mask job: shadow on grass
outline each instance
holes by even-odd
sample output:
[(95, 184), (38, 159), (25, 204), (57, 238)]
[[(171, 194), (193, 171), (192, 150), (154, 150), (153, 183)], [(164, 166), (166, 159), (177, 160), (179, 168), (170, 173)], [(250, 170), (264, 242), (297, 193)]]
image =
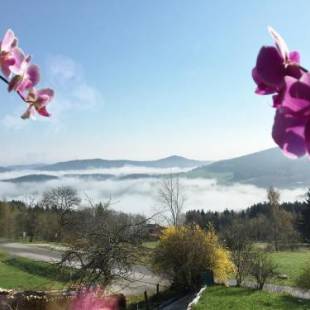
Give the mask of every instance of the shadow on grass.
[(71, 276), (70, 269), (68, 268), (64, 269), (60, 269), (56, 264), (44, 263), (46, 262), (32, 261), (27, 259), (21, 258), (17, 258), (8, 258), (2, 261), (2, 263), (33, 275), (44, 277), (56, 281), (66, 283), (75, 280)]
[(302, 309), (310, 309), (310, 301), (308, 300), (301, 299), (287, 295), (283, 295), (282, 297), (281, 295), (281, 301), (283, 304), (282, 306), (281, 304), (281, 309), (285, 309), (289, 310), (297, 308), (302, 306), (302, 304), (305, 308)]

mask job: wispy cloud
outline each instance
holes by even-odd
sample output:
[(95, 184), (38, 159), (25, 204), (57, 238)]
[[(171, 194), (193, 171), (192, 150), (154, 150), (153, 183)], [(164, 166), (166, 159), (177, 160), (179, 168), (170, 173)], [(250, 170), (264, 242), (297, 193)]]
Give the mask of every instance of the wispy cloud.
[[(68, 115), (73, 112), (77, 112), (92, 109), (99, 105), (103, 105), (104, 101), (102, 93), (97, 88), (87, 81), (84, 75), (82, 66), (73, 60), (72, 58), (61, 55), (55, 55), (48, 58), (45, 72), (45, 76), (42, 77), (42, 85), (55, 89), (55, 97), (49, 106), (49, 110), (52, 114), (52, 117), (48, 119), (36, 117), (36, 121), (51, 123), (53, 130), (59, 130), (63, 124), (62, 120)], [(21, 120), (20, 116), (23, 111), (24, 106), (18, 106), (15, 111), (4, 116), (1, 121), (4, 126), (10, 129), (21, 130), (31, 122)]]
[(1, 122), (6, 128), (11, 129), (18, 130), (23, 129), (26, 125), (26, 124), (25, 120), (22, 120), (19, 112), (15, 112), (11, 114), (7, 114), (2, 118)]
[(104, 103), (103, 96), (98, 89), (87, 81), (83, 73), (83, 67), (70, 58), (62, 55), (60, 55), (49, 57), (47, 64), (47, 72), (49, 84), (55, 89), (56, 93), (55, 102), (51, 106), (52, 112), (54, 112), (57, 119), (62, 113), (66, 113), (72, 111), (89, 109), (93, 108), (97, 105), (101, 105)]

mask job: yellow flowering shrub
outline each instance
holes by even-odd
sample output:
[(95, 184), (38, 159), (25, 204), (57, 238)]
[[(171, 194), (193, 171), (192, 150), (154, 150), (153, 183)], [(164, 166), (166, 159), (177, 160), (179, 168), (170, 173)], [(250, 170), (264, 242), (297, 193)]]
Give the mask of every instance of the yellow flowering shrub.
[(164, 230), (160, 240), (159, 244), (154, 253), (154, 257), (153, 262), (154, 268), (170, 277), (173, 283), (177, 286), (181, 286), (184, 288), (193, 288), (200, 285), (202, 273), (208, 270), (212, 270), (214, 274), (215, 279), (221, 282), (225, 282), (228, 278), (229, 274), (234, 271), (234, 266), (230, 258), (230, 252), (220, 245), (218, 238), (215, 232), (212, 228), (207, 232), (197, 226), (177, 226), (179, 227), (171, 226)]

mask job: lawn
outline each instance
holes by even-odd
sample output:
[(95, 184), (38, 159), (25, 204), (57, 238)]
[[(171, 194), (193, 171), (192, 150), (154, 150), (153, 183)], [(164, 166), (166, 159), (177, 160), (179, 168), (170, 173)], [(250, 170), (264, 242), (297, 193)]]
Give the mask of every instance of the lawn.
[(154, 249), (158, 246), (159, 242), (160, 241), (146, 241), (145, 243), (144, 241), (142, 245), (147, 248), (150, 249)]
[[(267, 280), (267, 283), (270, 283), (278, 285), (289, 286), (297, 286), (296, 281), (303, 270), (304, 266), (308, 263), (310, 264), (310, 250), (306, 249), (301, 249), (293, 251), (284, 251), (274, 252), (270, 253), (270, 254), (274, 261), (277, 266), (277, 270), (280, 274), (284, 274), (288, 276), (288, 279), (279, 279), (276, 277), (272, 279)], [(250, 275), (247, 279), (251, 281), (255, 281)], [(231, 277), (234, 278), (234, 276)]]
[(56, 266), (48, 263), (34, 261), (24, 258), (10, 257), (4, 253), (0, 253), (0, 288), (11, 289), (11, 288), (23, 290), (38, 290), (59, 289), (63, 288), (70, 278), (68, 272), (61, 274)]
[(270, 281), (275, 284), (281, 285), (296, 286), (296, 281), (298, 277), (304, 268), (305, 264), (310, 263), (310, 250), (302, 249), (301, 250), (291, 251), (286, 251), (274, 252), (270, 254), (275, 262), (278, 266), (277, 270), (282, 274), (286, 274), (289, 279), (285, 280), (275, 278)]
[(310, 301), (303, 300), (284, 295), (249, 289), (232, 287), (228, 288), (221, 286), (214, 286), (208, 288), (203, 294), (198, 304), (192, 308), (195, 310), (224, 310), (228, 309), (245, 310), (251, 309), (252, 310), (275, 309), (286, 309), (290, 310), (295, 309), (310, 309)]

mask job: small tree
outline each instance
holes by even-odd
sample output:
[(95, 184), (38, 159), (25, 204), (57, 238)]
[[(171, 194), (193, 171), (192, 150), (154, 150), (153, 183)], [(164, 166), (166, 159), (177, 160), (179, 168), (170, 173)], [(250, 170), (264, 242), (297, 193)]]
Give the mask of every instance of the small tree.
[(302, 211), (302, 214), (300, 226), (302, 233), (306, 241), (309, 242), (310, 240), (310, 188), (309, 188), (306, 194), (305, 206)]
[(184, 206), (185, 198), (183, 186), (180, 184), (179, 176), (175, 176), (171, 174), (167, 177), (163, 177), (160, 183), (158, 193), (158, 198), (164, 212), (162, 213), (169, 214), (166, 219), (169, 225), (177, 226), (181, 224), (181, 219), (182, 213)]
[(299, 238), (298, 234), (294, 227), (294, 219), (292, 215), (283, 209), (280, 205), (280, 193), (271, 186), (267, 193), (269, 204), (269, 224), (266, 228), (268, 227), (268, 232), (269, 239), (273, 246), (275, 251), (279, 251), (281, 247), (292, 247), (292, 245), (296, 243)]
[(256, 280), (258, 289), (262, 290), (267, 279), (271, 278), (277, 274), (276, 269), (277, 267), (270, 257), (266, 252), (262, 251), (258, 251), (254, 253), (251, 263), (250, 268), (250, 273)]
[(153, 260), (153, 265), (155, 270), (166, 275), (171, 279), (173, 286), (179, 289), (185, 290), (197, 288), (201, 285), (202, 277), (202, 273), (206, 271), (212, 271), (216, 279), (223, 282), (227, 279), (229, 273), (233, 271), (234, 267), (230, 259), (229, 252), (220, 245), (217, 236), (212, 228), (207, 232), (197, 226), (177, 226), (170, 226), (163, 232), (158, 246), (155, 250)]
[(68, 216), (74, 207), (78, 206), (81, 201), (78, 195), (76, 190), (71, 187), (67, 186), (63, 186), (55, 188), (48, 191), (43, 194), (42, 204), (46, 207), (52, 209), (56, 213), (57, 217), (58, 224), (58, 228), (56, 233), (58, 241), (62, 240), (64, 226), (68, 224), (68, 220), (69, 220)]
[(235, 220), (225, 231), (223, 235), (226, 244), (231, 251), (232, 255), (232, 259), (235, 265), (235, 272), (236, 282), (237, 286), (241, 286), (244, 279), (249, 273), (252, 256), (253, 244), (250, 238), (250, 228), (248, 224), (239, 220)]
[(73, 272), (72, 276), (76, 281), (89, 286), (99, 284), (105, 287), (110, 284), (114, 279), (128, 279), (132, 271), (132, 266), (138, 262), (145, 254), (142, 245), (142, 238), (145, 226), (148, 220), (144, 218), (127, 216), (109, 209), (107, 204), (103, 206), (99, 205), (86, 209), (82, 210), (80, 216), (75, 221), (74, 226), (79, 228), (69, 240), (68, 249), (63, 254), (60, 266), (65, 267), (72, 264), (76, 267), (77, 263), (79, 268), (73, 268)]

